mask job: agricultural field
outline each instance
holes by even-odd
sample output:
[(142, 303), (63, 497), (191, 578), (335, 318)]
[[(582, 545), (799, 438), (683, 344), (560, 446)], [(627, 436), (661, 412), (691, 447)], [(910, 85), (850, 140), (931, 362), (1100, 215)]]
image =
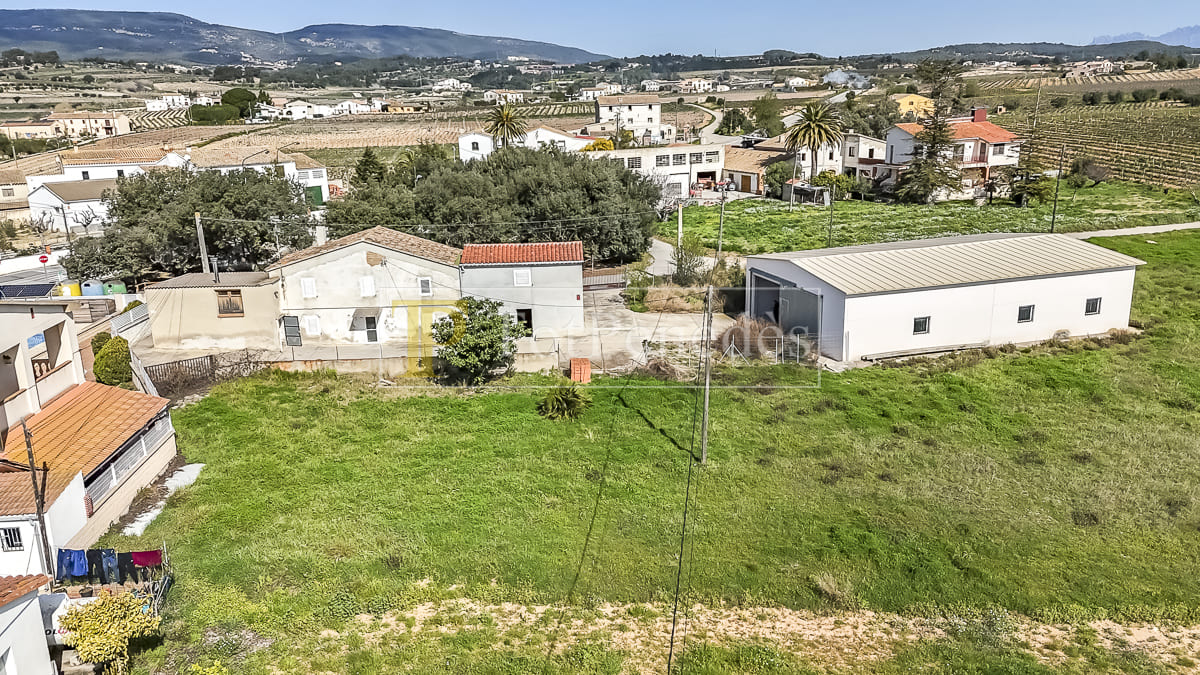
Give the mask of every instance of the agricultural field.
[[(470, 393), (373, 385), (346, 375), (271, 373), (221, 385), (203, 400), (172, 412), (180, 449), (188, 461), (206, 464), (195, 484), (176, 493), (141, 537), (108, 534), (100, 543), (129, 551), (166, 544), (178, 575), (164, 617), (165, 642), (140, 648), (134, 673), (179, 673), (217, 661), (237, 673), (663, 673), (677, 576), (682, 571), (677, 661), (681, 673), (1186, 673), (1200, 655), (1200, 501), (1194, 487), (1200, 479), (1200, 330), (1200, 234), (1171, 233), (1101, 242), (1149, 263), (1138, 271), (1133, 310), (1141, 335), (1017, 349), (969, 352), (948, 358), (825, 375), (814, 389), (811, 371), (785, 366), (719, 367), (713, 397), (710, 463), (689, 473), (688, 449), (695, 397), (689, 386), (634, 376), (623, 390), (601, 377), (589, 388), (594, 403), (577, 422), (547, 421), (534, 410), (545, 379), (526, 375)], [(690, 487), (692, 505), (681, 557), (682, 508)]]
[(1163, 71), (1089, 77), (1028, 77), (1018, 76), (1004, 77), (972, 78), (983, 91), (1029, 89), (1035, 90), (1039, 87), (1056, 90), (1060, 89), (1067, 90), (1085, 91), (1118, 89), (1127, 90), (1150, 87), (1162, 89), (1189, 84), (1194, 87), (1200, 80), (1200, 68)]
[(1184, 187), (1200, 183), (1200, 107), (1163, 106), (1156, 104), (1104, 104), (1096, 106), (1069, 106), (1058, 109), (1043, 106), (1036, 116), (1036, 130), (1031, 109), (996, 117), (996, 122), (1031, 140), (1022, 150), (1046, 167), (1056, 167), (1061, 149), (1065, 144), (1067, 164), (1074, 156), (1089, 155), (1110, 168), (1117, 178), (1166, 187)]
[(189, 122), (186, 108), (176, 110), (154, 111), (138, 110), (126, 112), (130, 120), (131, 126), (134, 131), (142, 131), (173, 128), (187, 125)]
[[(961, 202), (950, 202), (931, 205), (882, 204), (873, 202), (839, 201), (834, 206), (834, 246), (840, 246), (962, 234), (997, 232), (1044, 232), (1049, 230), (1053, 207), (1048, 203), (1025, 208), (1014, 207), (1006, 200), (997, 200), (995, 204), (982, 206)], [(1200, 221), (1200, 201), (1189, 191), (1173, 190), (1166, 194), (1159, 188), (1131, 183), (1113, 182), (1073, 191), (1065, 186), (1060, 195), (1056, 232), (1073, 232)], [(726, 207), (723, 249), (750, 254), (826, 247), (829, 224), (829, 209), (811, 206), (798, 206), (789, 212), (786, 201), (754, 199), (731, 202)], [(694, 206), (684, 209), (684, 232), (699, 237), (706, 246), (716, 247), (719, 223), (719, 206)], [(676, 220), (668, 218), (659, 235), (670, 242), (676, 238)]]

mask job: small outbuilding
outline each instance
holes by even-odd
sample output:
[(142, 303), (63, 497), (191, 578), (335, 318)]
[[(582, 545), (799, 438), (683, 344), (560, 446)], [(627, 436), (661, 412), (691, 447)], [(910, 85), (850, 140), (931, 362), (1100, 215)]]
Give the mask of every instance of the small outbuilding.
[(1095, 335), (1128, 327), (1135, 270), (1143, 261), (1078, 239), (1058, 234), (1002, 233), (951, 237), (751, 256), (746, 259), (748, 314), (781, 325), (785, 332), (818, 338), (820, 354), (837, 361), (850, 362), (1001, 344), (1037, 342), (1055, 337)]
[(581, 241), (566, 242), (483, 244), (468, 244), (464, 247), (460, 267), (462, 295), (501, 301), (504, 309), (529, 328), (534, 338), (561, 338), (582, 334), (585, 330), (582, 295), (584, 254)]
[(279, 280), (263, 272), (221, 272), (217, 274), (205, 273), (189, 273), (147, 286), (145, 291), (150, 318), (150, 328), (155, 348), (171, 349), (278, 349), (281, 343), (279, 324), (280, 292)]

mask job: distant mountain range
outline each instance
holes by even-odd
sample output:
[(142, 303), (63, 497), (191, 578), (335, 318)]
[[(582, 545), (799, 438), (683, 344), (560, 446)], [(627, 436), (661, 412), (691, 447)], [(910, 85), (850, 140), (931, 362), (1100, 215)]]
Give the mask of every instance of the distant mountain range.
[(1149, 40), (1174, 45), (1182, 45), (1200, 49), (1200, 25), (1181, 27), (1158, 36), (1151, 36), (1141, 33), (1129, 33), (1110, 36), (1098, 36), (1091, 42), (1096, 45), (1139, 40)]
[(1022, 58), (1061, 57), (1066, 61), (1125, 57), (1143, 51), (1176, 55), (1193, 53), (1193, 48), (1150, 40), (1133, 40), (1119, 42), (1084, 45), (1039, 42), (1033, 43), (971, 43), (950, 45), (915, 51), (886, 54), (869, 54), (864, 57), (890, 56), (902, 62), (914, 62), (926, 59), (959, 59), (979, 61), (1018, 61)]
[(274, 33), (206, 23), (180, 14), (157, 12), (134, 12), (49, 9), (0, 10), (0, 49), (19, 48), (29, 51), (57, 51), (63, 59), (97, 57), (207, 64), (235, 64), (247, 61), (276, 62), (318, 57), (353, 58), (374, 58), (395, 56), (480, 58), (493, 60), (516, 56), (565, 63), (586, 63), (608, 57), (579, 49), (554, 44), (503, 37), (468, 35), (446, 30), (401, 26), (367, 26), (340, 24), (315, 25), (284, 33)]

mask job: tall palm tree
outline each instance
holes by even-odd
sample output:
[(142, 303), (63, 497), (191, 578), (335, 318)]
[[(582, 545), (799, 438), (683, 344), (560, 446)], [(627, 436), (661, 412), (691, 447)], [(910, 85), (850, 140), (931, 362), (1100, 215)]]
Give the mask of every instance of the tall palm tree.
[(492, 109), (487, 116), (483, 131), (489, 134), (504, 147), (508, 147), (512, 143), (521, 141), (525, 138), (527, 126), (523, 114), (507, 102)]
[(798, 121), (787, 130), (784, 140), (786, 149), (794, 154), (794, 181), (799, 148), (805, 148), (812, 154), (810, 180), (816, 177), (818, 161), (817, 154), (822, 147), (827, 146), (833, 148), (839, 146), (843, 140), (843, 128), (838, 112), (827, 104), (818, 102), (809, 102), (801, 109)]

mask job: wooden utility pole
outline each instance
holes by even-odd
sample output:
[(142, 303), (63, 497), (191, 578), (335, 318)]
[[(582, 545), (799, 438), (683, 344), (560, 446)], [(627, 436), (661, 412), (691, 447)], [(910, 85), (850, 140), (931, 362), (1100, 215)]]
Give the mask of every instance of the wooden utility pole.
[(210, 273), (211, 270), (208, 258), (204, 233), (200, 213), (195, 211), (194, 217), (198, 240), (202, 269), (202, 273)]
[(37, 470), (32, 448), (32, 435), (23, 418), (21, 424), (27, 452), (27, 457), (30, 469), (35, 506), (35, 511), (38, 522), (38, 526), (43, 557), (44, 568), (48, 575), (53, 575), (55, 571), (51, 555), (44, 514), (44, 485), (38, 486)]
[(1065, 144), (1061, 146), (1058, 170), (1056, 177), (1055, 191), (1050, 232), (1055, 233), (1058, 204), (1060, 184), (1062, 175), (1065, 156)]
[(713, 287), (710, 282), (707, 289), (705, 308), (705, 325), (702, 334), (702, 343), (701, 348), (704, 355), (704, 395), (701, 429), (701, 447), (700, 464), (706, 464), (707, 460), (709, 421), (709, 412), (711, 381), (711, 333), (712, 319)]

